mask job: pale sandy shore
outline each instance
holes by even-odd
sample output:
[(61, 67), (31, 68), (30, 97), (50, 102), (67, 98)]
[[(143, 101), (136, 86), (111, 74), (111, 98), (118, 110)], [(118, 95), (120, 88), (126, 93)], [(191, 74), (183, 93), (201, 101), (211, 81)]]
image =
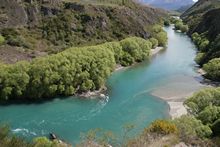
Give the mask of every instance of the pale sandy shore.
[(164, 84), (151, 92), (152, 95), (160, 98), (164, 100), (168, 103), (169, 107), (170, 108), (169, 113), (172, 119), (177, 118), (188, 113), (184, 105), (184, 101), (189, 97), (195, 92), (203, 88), (206, 88), (207, 86), (208, 85), (204, 85), (199, 82), (193, 77), (186, 76), (182, 75), (178, 75), (174, 77), (170, 77), (172, 78), (167, 80), (170, 82)]
[(164, 47), (156, 47), (155, 49), (151, 49), (151, 56), (155, 55), (160, 52), (160, 51), (164, 49)]

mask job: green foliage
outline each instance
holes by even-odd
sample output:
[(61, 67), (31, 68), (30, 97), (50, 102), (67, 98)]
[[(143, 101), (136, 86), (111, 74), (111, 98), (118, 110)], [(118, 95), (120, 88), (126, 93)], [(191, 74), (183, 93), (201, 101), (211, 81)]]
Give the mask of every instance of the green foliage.
[(213, 131), (214, 132), (216, 132), (213, 134), (218, 134), (214, 128), (219, 127), (219, 121), (218, 121), (220, 118), (220, 88), (211, 88), (202, 90), (201, 91), (196, 93), (185, 102), (185, 103), (188, 107), (189, 111), (196, 117), (203, 122), (203, 124), (209, 125)]
[(197, 64), (201, 64), (205, 58), (205, 56), (206, 54), (201, 52), (197, 54), (195, 60)]
[(183, 33), (189, 32), (188, 31), (189, 29), (187, 25), (184, 25), (182, 21), (176, 21), (175, 24), (175, 29), (178, 30), (179, 30)]
[(150, 130), (148, 131), (155, 133), (167, 135), (165, 134), (176, 134), (178, 131), (177, 127), (171, 122), (164, 120), (157, 120), (153, 122), (148, 129)]
[(167, 20), (164, 20), (164, 26), (170, 26), (170, 22), (171, 23), (169, 19), (165, 19)]
[(171, 17), (170, 20), (171, 23), (174, 24), (175, 24), (181, 20), (174, 17)]
[(5, 38), (0, 34), (0, 45), (1, 45), (5, 42)]
[[(168, 41), (167, 34), (163, 29), (162, 26), (158, 25), (155, 25), (153, 26), (150, 28), (149, 28), (151, 31), (151, 38), (155, 38), (158, 42), (158, 45), (161, 46), (165, 47), (167, 44), (167, 39)], [(153, 42), (152, 45), (154, 45)]]
[[(120, 42), (123, 51), (129, 54), (129, 55), (124, 54), (123, 59), (126, 59), (126, 56), (129, 60), (130, 61), (134, 61), (139, 62), (145, 60), (148, 56), (149, 58), (150, 52), (150, 48), (151, 50), (152, 44), (150, 42), (140, 38), (134, 37), (129, 38), (125, 39)], [(130, 59), (131, 56), (134, 59)], [(123, 60), (124, 63), (127, 60)], [(128, 63), (131, 64), (133, 63)], [(130, 58), (129, 56), (130, 54)]]
[(207, 88), (209, 89), (204, 89), (196, 93), (185, 101), (185, 103), (188, 107), (190, 112), (194, 115), (197, 116), (207, 107), (211, 105), (213, 105), (220, 106), (220, 88)]
[(32, 147), (32, 145), (31, 144), (27, 142), (22, 139), (12, 135), (8, 126), (6, 125), (1, 125), (0, 128), (0, 147)]
[(163, 46), (163, 47), (167, 45), (167, 39), (168, 41), (167, 34), (166, 32), (161, 32), (157, 34), (156, 33), (155, 38), (158, 40), (159, 46)]
[(158, 40), (154, 38), (150, 38), (149, 40), (152, 44), (152, 48), (156, 48), (158, 45)]
[(20, 47), (29, 48), (31, 47), (30, 43), (27, 42), (24, 37), (20, 34), (19, 33), (15, 28), (4, 28), (6, 29), (2, 29), (2, 32), (1, 30), (3, 37), (4, 35), (5, 41), (6, 43), (12, 46), (16, 46)]
[(175, 24), (175, 28), (176, 30), (180, 30), (183, 24), (181, 21), (177, 21)]
[(19, 62), (13, 65), (0, 64), (0, 90), (1, 100), (16, 99), (23, 98), (38, 99), (43, 97), (48, 98), (54, 97), (58, 95), (65, 96), (73, 95), (77, 93), (87, 92), (87, 91), (99, 89), (105, 84), (105, 81), (114, 69), (117, 63), (125, 66), (133, 64), (135, 61), (138, 62), (145, 60), (150, 54), (150, 49), (152, 48), (152, 44), (148, 41), (141, 38), (133, 37), (122, 40), (119, 42), (114, 42), (106, 43), (101, 45), (84, 47), (78, 48), (71, 48), (64, 51), (60, 53), (45, 57), (36, 59), (31, 62)]
[(188, 32), (189, 29), (187, 25), (182, 25), (180, 29), (181, 31), (181, 32), (185, 33)]
[(219, 119), (215, 121), (211, 127), (212, 127), (213, 132), (214, 136), (220, 136), (220, 119)]
[(10, 128), (6, 125), (1, 125), (0, 128), (0, 147), (67, 147), (67, 144), (65, 143), (59, 143), (58, 140), (55, 140), (51, 141), (45, 137), (38, 137), (33, 139), (32, 141), (28, 142), (26, 141), (21, 138), (15, 136), (10, 132)]
[(199, 49), (202, 51), (206, 51), (209, 44), (209, 40), (205, 39), (201, 40), (201, 41), (199, 45)]
[(181, 138), (185, 141), (191, 140), (191, 139), (195, 137), (204, 138), (210, 137), (212, 133), (211, 129), (207, 126), (202, 124), (202, 122), (194, 117), (193, 116), (189, 116), (185, 115), (186, 116), (183, 116), (174, 120), (174, 122), (180, 133), (179, 133)]
[(52, 141), (49, 140), (45, 137), (38, 137), (33, 140), (34, 146), (35, 147), (52, 147)]
[(201, 112), (198, 114), (198, 119), (202, 120), (204, 124), (211, 124), (216, 121), (216, 120), (220, 118), (220, 106), (213, 106), (212, 105), (205, 107), (205, 109)]
[(220, 81), (220, 58), (216, 58), (211, 60), (206, 64), (205, 64), (203, 68), (206, 72), (206, 75), (205, 76), (210, 79)]
[(204, 34), (201, 34), (201, 35), (196, 32), (197, 33), (193, 33), (192, 35), (192, 39), (199, 49), (201, 51), (207, 51), (207, 47), (209, 46), (209, 40), (205, 38)]
[(43, 38), (45, 38), (52, 42), (53, 44), (58, 45), (66, 43), (66, 44), (71, 45), (74, 40), (71, 39), (73, 39), (72, 36), (71, 21), (71, 15), (67, 13), (62, 13), (62, 14), (52, 17), (43, 20), (42, 30), (43, 32)]

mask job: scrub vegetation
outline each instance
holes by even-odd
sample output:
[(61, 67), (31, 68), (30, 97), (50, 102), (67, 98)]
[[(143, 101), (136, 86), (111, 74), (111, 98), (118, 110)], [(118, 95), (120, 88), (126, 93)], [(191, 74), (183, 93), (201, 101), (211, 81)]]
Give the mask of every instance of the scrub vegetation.
[[(0, 90), (1, 100), (22, 99), (32, 99), (49, 98), (57, 96), (68, 96), (89, 91), (97, 90), (103, 87), (106, 79), (115, 68), (117, 63), (123, 66), (129, 66), (136, 62), (140, 62), (146, 59), (150, 56), (150, 50), (152, 47), (152, 43), (148, 40), (136, 37), (132, 37), (119, 41), (121, 42), (111, 42), (99, 45), (75, 48), (70, 48), (60, 53), (45, 57), (35, 59), (31, 62), (22, 61), (12, 65), (0, 64)], [(156, 44), (156, 39), (154, 39), (154, 47)]]

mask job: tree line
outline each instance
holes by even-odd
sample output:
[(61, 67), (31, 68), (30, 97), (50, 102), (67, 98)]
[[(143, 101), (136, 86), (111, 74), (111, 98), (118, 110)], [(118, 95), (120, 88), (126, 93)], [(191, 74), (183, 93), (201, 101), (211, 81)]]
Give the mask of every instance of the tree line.
[(155, 47), (156, 39), (147, 40), (137, 37), (131, 37), (117, 42), (113, 42), (105, 43), (100, 45), (74, 48), (70, 48), (60, 53), (44, 57), (37, 58), (30, 62), (23, 61), (11, 65), (0, 63), (0, 94), (1, 100), (16, 99), (30, 99), (49, 98), (57, 96), (69, 96), (78, 93), (100, 89), (104, 85), (107, 78), (115, 68), (116, 64), (120, 64), (123, 66), (127, 66), (131, 65), (135, 62), (141, 62), (150, 56), (150, 50), (152, 47), (152, 41)]

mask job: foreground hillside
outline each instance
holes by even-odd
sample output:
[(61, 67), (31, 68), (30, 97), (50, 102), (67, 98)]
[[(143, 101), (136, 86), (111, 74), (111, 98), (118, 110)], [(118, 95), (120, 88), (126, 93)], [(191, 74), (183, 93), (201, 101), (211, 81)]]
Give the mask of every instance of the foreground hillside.
[(3, 40), (0, 47), (0, 58), (3, 62), (12, 63), (22, 60), (30, 60), (38, 56), (42, 56), (53, 53), (59, 52), (69, 47), (91, 45), (102, 43), (108, 41), (120, 40), (130, 36), (136, 36), (144, 38), (148, 38), (150, 35), (150, 26), (160, 21), (161, 17), (166, 15), (165, 12), (158, 9), (140, 5), (129, 0), (125, 2), (121, 1), (110, 1), (94, 0), (90, 2), (86, 1), (64, 0), (53, 0), (55, 1), (47, 0), (41, 1), (35, 0), (27, 1), (22, 0), (22, 1), (13, 0), (11, 1), (4, 1), (0, 3), (0, 28), (1, 36), (0, 40)]

